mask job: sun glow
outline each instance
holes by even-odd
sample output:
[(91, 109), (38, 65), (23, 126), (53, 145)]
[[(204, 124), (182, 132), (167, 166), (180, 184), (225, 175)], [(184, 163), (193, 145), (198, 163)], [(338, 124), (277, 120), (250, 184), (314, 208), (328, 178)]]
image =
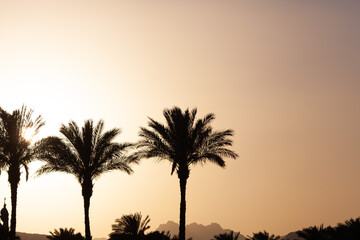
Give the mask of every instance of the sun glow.
[(35, 129), (31, 127), (29, 127), (25, 128), (22, 132), (22, 136), (26, 141), (31, 142), (36, 134), (36, 133)]

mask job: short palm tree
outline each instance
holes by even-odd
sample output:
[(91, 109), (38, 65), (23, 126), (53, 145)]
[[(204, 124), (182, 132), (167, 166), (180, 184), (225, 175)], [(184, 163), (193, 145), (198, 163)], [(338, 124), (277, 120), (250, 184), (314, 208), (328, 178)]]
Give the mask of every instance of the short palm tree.
[(8, 180), (11, 190), (11, 204), (10, 239), (15, 239), (16, 229), (17, 196), (18, 185), (19, 185), (21, 173), (20, 168), (24, 168), (27, 181), (29, 173), (28, 165), (34, 158), (33, 146), (30, 140), (24, 137), (24, 132), (32, 128), (33, 136), (37, 134), (39, 130), (45, 123), (40, 115), (34, 119), (32, 117), (33, 111), (32, 109), (28, 110), (26, 106), (23, 105), (21, 109), (14, 110), (11, 114), (1, 108), (0, 109), (0, 170), (5, 170), (8, 174)]
[(324, 227), (322, 223), (319, 227), (315, 226), (309, 227), (296, 232), (299, 237), (301, 237), (306, 240), (328, 240), (333, 239), (334, 231), (334, 229), (333, 228), (329, 226), (325, 228)]
[(210, 125), (211, 122), (214, 118), (214, 114), (208, 114), (203, 119), (195, 120), (197, 109), (193, 109), (190, 113), (188, 109), (184, 112), (178, 106), (171, 109), (165, 109), (163, 113), (166, 120), (166, 126), (150, 118), (150, 120), (148, 124), (149, 128), (141, 128), (140, 135), (141, 139), (138, 144), (139, 149), (138, 153), (141, 158), (158, 158), (160, 161), (165, 159), (171, 162), (172, 166), (171, 171), (172, 175), (176, 169), (180, 184), (180, 191), (181, 195), (180, 208), (179, 240), (185, 240), (186, 186), (190, 171), (190, 165), (198, 164), (202, 164), (208, 161), (212, 162), (222, 167), (226, 166), (223, 157), (237, 158), (237, 154), (225, 147), (232, 145), (232, 141), (228, 137), (233, 135), (233, 130), (218, 131), (214, 131)]
[(75, 234), (75, 230), (72, 228), (69, 229), (65, 228), (66, 229), (60, 228), (59, 230), (55, 229), (54, 232), (49, 231), (51, 235), (46, 237), (50, 240), (82, 240), (84, 239), (80, 232)]
[(274, 234), (270, 235), (268, 232), (264, 231), (263, 232), (253, 233), (253, 235), (252, 237), (248, 236), (248, 238), (245, 239), (247, 240), (276, 240), (280, 239), (280, 236), (275, 236)]
[(127, 143), (120, 144), (113, 142), (114, 138), (121, 132), (116, 128), (103, 133), (104, 122), (101, 120), (95, 126), (92, 120), (87, 120), (81, 130), (74, 121), (70, 121), (68, 125), (61, 125), (60, 132), (65, 138), (54, 137), (54, 136), (43, 139), (37, 146), (37, 157), (41, 160), (45, 161), (45, 165), (39, 168), (37, 172), (38, 175), (51, 172), (62, 172), (74, 175), (82, 187), (82, 195), (84, 200), (85, 232), (86, 240), (91, 240), (89, 213), (90, 201), (93, 191), (93, 181), (101, 175), (112, 170), (120, 170), (129, 174), (133, 172), (129, 164), (138, 162), (135, 155), (126, 155), (125, 153), (133, 144)]
[(171, 239), (171, 235), (169, 231), (165, 232), (165, 231), (158, 232), (160, 231), (153, 231), (155, 232), (150, 232), (150, 233), (146, 235), (145, 240), (169, 240)]
[(338, 239), (350, 239), (348, 240), (356, 239), (360, 239), (360, 218), (356, 218), (358, 219), (354, 219), (346, 220), (345, 223), (339, 223), (334, 232), (335, 237), (333, 238)]
[(141, 213), (137, 213), (133, 214), (124, 215), (119, 219), (115, 220), (116, 224), (113, 224), (112, 227), (113, 232), (110, 235), (111, 239), (113, 235), (118, 235), (125, 234), (134, 236), (138, 239), (145, 235), (145, 231), (149, 229), (151, 227), (147, 224), (149, 224), (150, 220), (149, 216), (146, 216), (143, 220)]
[(240, 234), (240, 232), (234, 234), (234, 232), (232, 231), (229, 233), (224, 233), (216, 235), (214, 235), (214, 240), (237, 240)]

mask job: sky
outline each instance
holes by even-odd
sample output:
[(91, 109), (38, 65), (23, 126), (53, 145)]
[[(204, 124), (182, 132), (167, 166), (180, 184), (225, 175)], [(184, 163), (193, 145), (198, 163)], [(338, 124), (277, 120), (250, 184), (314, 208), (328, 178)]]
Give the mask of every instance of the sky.
[[(231, 129), (235, 131), (233, 149), (239, 156), (236, 160), (226, 159), (226, 169), (210, 164), (192, 167), (187, 189), (187, 223), (197, 222), (205, 225), (215, 222), (246, 235), (263, 230), (280, 235), (314, 225), (332, 225), (360, 216), (360, 146), (360, 1), (309, 1), (243, 1), (219, 0), (171, 1), (160, 0), (138, 1), (84, 1), (80, 0), (48, 1), (0, 1), (0, 106), (8, 111), (20, 108), (24, 103), (47, 121), (37, 138), (56, 135), (61, 124), (74, 120), (81, 126), (86, 119), (105, 120), (105, 131), (118, 126), (122, 131), (116, 141), (123, 142), (137, 142), (140, 127), (147, 125), (148, 116), (163, 123), (162, 109), (178, 106), (183, 109), (196, 107), (200, 118), (211, 112), (217, 116), (212, 125), (217, 130)], [(140, 212), (151, 217), (151, 231), (169, 220), (178, 222), (180, 195), (178, 177), (170, 175), (171, 167), (166, 161), (160, 162), (148, 159), (133, 167), (134, 173), (130, 175), (120, 172), (105, 174), (96, 180), (90, 208), (91, 229), (93, 237), (107, 237), (115, 220), (125, 214)], [(18, 192), (17, 231), (46, 234), (56, 228), (72, 227), (84, 234), (83, 202), (80, 186), (72, 175), (56, 173), (36, 177), (32, 175), (42, 163), (35, 160), (30, 166), (32, 176), (27, 182), (22, 178)], [(6, 172), (0, 174), (0, 205), (5, 196), (10, 212), (10, 193)]]

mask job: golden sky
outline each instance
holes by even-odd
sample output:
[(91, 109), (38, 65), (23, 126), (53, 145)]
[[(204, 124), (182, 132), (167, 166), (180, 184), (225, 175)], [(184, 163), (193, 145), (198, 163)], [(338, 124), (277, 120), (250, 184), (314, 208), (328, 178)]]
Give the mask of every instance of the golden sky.
[[(86, 118), (105, 119), (105, 129), (116, 127), (123, 129), (118, 141), (137, 141), (139, 127), (147, 125), (147, 115), (163, 123), (162, 110), (174, 106), (197, 108), (199, 118), (210, 112), (217, 114), (213, 125), (215, 129), (232, 129), (236, 132), (233, 149), (240, 155), (237, 160), (229, 159), (225, 170), (211, 164), (193, 167), (188, 181), (187, 202), (187, 223), (195, 222), (205, 224), (215, 222), (246, 235), (263, 230), (281, 235), (315, 224), (334, 225), (347, 219), (360, 217), (360, 174), (360, 27), (360, 3), (356, 1), (217, 1), (213, 0), (177, 1), (154, 0), (144, 1), (37, 1), (0, 1), (0, 106), (10, 112), (24, 103), (47, 121), (40, 136), (57, 134), (60, 124), (73, 119), (81, 125)], [(169, 220), (178, 221), (180, 196), (177, 176), (170, 176), (170, 165), (165, 162), (158, 164), (151, 160), (144, 160), (139, 166), (135, 166), (133, 175), (116, 172), (102, 176), (95, 184), (90, 210), (91, 228), (93, 237), (106, 237), (111, 231), (111, 224), (122, 215), (139, 211), (144, 215), (150, 215), (152, 229)], [(84, 233), (83, 205), (80, 187), (73, 176), (54, 173), (21, 182), (18, 194), (18, 232), (46, 233), (58, 227), (72, 227)], [(0, 199), (7, 197), (10, 206), (10, 196), (6, 172), (0, 176)], [(36, 162), (30, 166), (33, 173), (41, 163)]]

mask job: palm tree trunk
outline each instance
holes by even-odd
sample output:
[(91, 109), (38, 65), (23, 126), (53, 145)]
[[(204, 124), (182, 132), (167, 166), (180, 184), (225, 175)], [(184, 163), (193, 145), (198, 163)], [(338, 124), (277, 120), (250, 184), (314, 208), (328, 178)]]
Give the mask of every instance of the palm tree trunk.
[(90, 240), (92, 239), (90, 229), (89, 211), (90, 203), (90, 199), (92, 195), (92, 192), (93, 186), (91, 178), (87, 177), (83, 180), (82, 187), (82, 195), (84, 199), (84, 206), (85, 224), (85, 238), (86, 240)]
[(11, 226), (10, 234), (9, 236), (11, 240), (15, 239), (16, 235), (16, 219), (17, 201), (17, 194), (18, 184), (16, 183), (12, 182), (10, 183), (11, 189)]
[(85, 222), (85, 238), (86, 240), (90, 240), (92, 239), (90, 229), (89, 211), (90, 203), (90, 196), (84, 196), (84, 206)]
[(180, 209), (180, 213), (179, 232), (179, 240), (185, 240), (185, 228), (186, 220), (185, 222), (186, 214), (186, 189), (187, 177), (180, 177), (180, 190), (181, 194)]

